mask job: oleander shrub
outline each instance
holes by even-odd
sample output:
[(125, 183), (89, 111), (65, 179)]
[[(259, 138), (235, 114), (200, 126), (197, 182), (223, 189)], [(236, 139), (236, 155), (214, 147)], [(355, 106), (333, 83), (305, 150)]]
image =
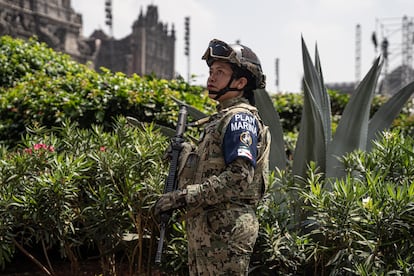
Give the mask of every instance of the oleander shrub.
[[(161, 193), (167, 164), (162, 158), (168, 140), (150, 125), (144, 128), (137, 128), (128, 124), (125, 118), (118, 117), (112, 132), (105, 132), (101, 126), (95, 125), (90, 129), (83, 129), (74, 124), (65, 123), (62, 127), (51, 128), (33, 127), (14, 150), (1, 149), (0, 178), (0, 240), (0, 266), (4, 268), (13, 261), (16, 251), (36, 260), (39, 267), (53, 273), (55, 264), (49, 257), (58, 251), (62, 259), (71, 264), (74, 274), (82, 271), (82, 260), (96, 256), (101, 260), (101, 271), (105, 274), (114, 275), (117, 267), (123, 265), (127, 271), (143, 271), (151, 255), (153, 245), (148, 236), (157, 235), (157, 228), (150, 211), (157, 194)], [(87, 255), (88, 249), (94, 249), (94, 255)], [(39, 257), (39, 250), (43, 253)]]
[[(252, 261), (251, 275), (412, 275), (414, 271), (414, 171), (412, 164), (414, 160), (414, 139), (398, 130), (384, 133), (375, 143), (370, 153), (357, 150), (341, 158), (348, 175), (344, 178), (335, 180), (330, 190), (326, 188), (328, 181), (313, 162), (309, 166), (306, 179), (298, 180), (305, 182), (299, 185), (289, 169), (275, 172), (272, 183), (262, 203), (259, 207), (260, 231)], [(300, 194), (308, 215), (307, 219), (301, 222), (296, 220), (293, 206), (297, 203), (295, 193)]]
[(310, 245), (315, 253), (314, 258), (315, 271), (330, 271), (335, 275), (350, 273), (357, 275), (383, 275), (387, 274), (410, 275), (414, 273), (414, 170), (411, 164), (414, 160), (414, 140), (409, 136), (404, 136), (399, 131), (385, 133), (375, 144), (371, 152), (356, 151), (342, 158), (348, 173), (346, 179), (335, 181), (333, 191), (329, 192), (323, 188), (324, 181), (315, 181), (310, 184), (310, 190), (302, 194), (312, 210), (313, 224), (307, 226), (310, 230), (309, 236), (314, 238)]

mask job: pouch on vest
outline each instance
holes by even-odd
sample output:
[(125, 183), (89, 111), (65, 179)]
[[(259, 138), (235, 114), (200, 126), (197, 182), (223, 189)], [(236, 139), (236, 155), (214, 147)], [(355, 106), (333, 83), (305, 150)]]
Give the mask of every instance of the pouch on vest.
[(193, 151), (193, 146), (189, 143), (183, 143), (183, 147), (181, 151), (179, 159), (178, 172), (178, 189), (184, 189), (189, 185), (193, 184), (194, 180), (195, 173), (198, 165), (199, 159), (198, 155)]

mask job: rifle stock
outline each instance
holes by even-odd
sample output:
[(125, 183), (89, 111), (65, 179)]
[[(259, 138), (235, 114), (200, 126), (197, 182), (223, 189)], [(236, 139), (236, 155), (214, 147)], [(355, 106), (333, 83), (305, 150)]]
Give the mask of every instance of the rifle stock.
[[(182, 145), (184, 141), (184, 134), (186, 126), (187, 114), (187, 106), (183, 104), (180, 107), (175, 136), (172, 138), (171, 145), (172, 150), (171, 153), (171, 161), (168, 176), (165, 183), (164, 189), (164, 193), (168, 193), (177, 189), (177, 170), (180, 153), (182, 149)], [(155, 260), (155, 264), (160, 264), (163, 248), (164, 239), (166, 227), (171, 216), (171, 213), (161, 213), (160, 234), (156, 253)]]

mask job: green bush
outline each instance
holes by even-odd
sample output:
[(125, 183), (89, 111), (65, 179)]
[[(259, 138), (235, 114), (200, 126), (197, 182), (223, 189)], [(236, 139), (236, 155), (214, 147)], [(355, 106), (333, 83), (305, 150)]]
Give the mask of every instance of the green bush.
[(318, 244), (320, 253), (321, 265), (325, 265), (338, 272), (350, 271), (363, 276), (367, 271), (370, 275), (391, 272), (401, 275), (408, 275), (414, 273), (413, 259), (414, 239), (414, 170), (411, 165), (414, 160), (414, 140), (410, 137), (406, 137), (397, 132), (386, 132), (381, 140), (376, 142), (372, 152), (368, 153), (357, 151), (343, 158), (349, 176), (343, 181), (336, 181), (333, 193), (313, 190), (305, 195), (315, 212), (315, 221), (317, 229), (312, 230), (311, 234), (325, 236), (325, 242)]
[[(386, 275), (390, 274), (403, 275), (410, 275), (414, 273), (414, 170), (412, 166), (414, 159), (414, 139), (403, 135), (398, 131), (386, 132), (383, 137), (376, 142), (371, 152), (355, 151), (344, 157), (343, 161), (348, 173), (346, 178), (333, 182), (331, 190), (325, 188), (327, 181), (313, 164), (309, 167), (307, 179), (302, 179), (304, 185), (298, 186), (289, 171), (279, 171), (260, 208), (261, 229), (257, 246), (258, 250), (255, 259), (258, 264), (254, 275), (273, 275), (278, 272), (284, 275), (304, 275), (312, 271), (311, 275)], [(299, 227), (294, 219), (295, 193), (301, 194), (308, 217)]]
[[(75, 273), (79, 272), (82, 248), (96, 248), (102, 261), (102, 271), (107, 273), (116, 268), (115, 253), (122, 252), (129, 259), (124, 264), (132, 269), (139, 261), (143, 270), (143, 260), (151, 256), (151, 245), (147, 236), (155, 234), (156, 228), (149, 209), (157, 194), (161, 193), (166, 170), (165, 163), (161, 158), (167, 145), (166, 138), (150, 127), (142, 130), (129, 126), (123, 117), (119, 117), (112, 133), (104, 132), (102, 127), (95, 126), (91, 129), (82, 129), (73, 124), (66, 124), (62, 127), (53, 129), (33, 128), (16, 150), (8, 151), (2, 147), (0, 169), (1, 174), (0, 197), (0, 236), (2, 240), (0, 250), (0, 265), (4, 268), (7, 262), (11, 261), (16, 251), (16, 247), (27, 255), (35, 256), (36, 248), (42, 248), (46, 260), (52, 249), (60, 251), (61, 255), (70, 261)], [(53, 264), (46, 263), (42, 265), (53, 272)], [(128, 234), (135, 237), (131, 243), (125, 238)]]
[(156, 79), (151, 76), (142, 77), (135, 75), (129, 77), (122, 73), (114, 73), (102, 67), (102, 73), (98, 73), (72, 60), (69, 56), (55, 52), (42, 43), (35, 40), (23, 41), (4, 36), (0, 40), (0, 90), (0, 142), (12, 145), (25, 133), (27, 126), (35, 123), (47, 127), (59, 126), (63, 121), (68, 120), (78, 123), (79, 127), (87, 128), (94, 124), (103, 125), (105, 130), (110, 130), (114, 119), (117, 115), (131, 116), (143, 122), (152, 122), (165, 126), (174, 128), (175, 121), (178, 113), (178, 108), (172, 97), (183, 100), (195, 107), (210, 113), (213, 109), (213, 102), (203, 93), (203, 88), (199, 86), (190, 86), (181, 79), (168, 81)]
[(285, 94), (277, 94), (270, 96), (279, 115), (281, 123), (284, 131), (287, 132), (298, 132), (301, 118), (301, 114), (303, 103), (303, 95), (299, 94), (291, 93)]

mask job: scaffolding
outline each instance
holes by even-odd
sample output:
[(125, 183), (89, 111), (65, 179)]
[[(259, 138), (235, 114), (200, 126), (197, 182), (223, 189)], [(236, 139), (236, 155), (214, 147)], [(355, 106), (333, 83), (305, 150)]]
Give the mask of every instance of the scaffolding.
[(380, 93), (389, 95), (393, 94), (410, 82), (414, 80), (413, 59), (414, 29), (414, 17), (403, 16), (403, 18), (386, 18), (376, 19), (376, 29), (373, 34), (372, 39), (376, 52), (380, 51), (383, 59), (384, 65), (382, 73), (382, 84)]

